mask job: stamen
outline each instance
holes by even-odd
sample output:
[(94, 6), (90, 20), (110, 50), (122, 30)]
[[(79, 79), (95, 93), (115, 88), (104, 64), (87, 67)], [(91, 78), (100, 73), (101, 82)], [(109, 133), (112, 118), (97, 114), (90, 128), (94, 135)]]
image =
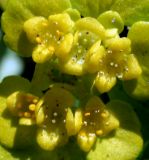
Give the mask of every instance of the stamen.
[(58, 22), (53, 22), (54, 25), (58, 25)]
[(35, 111), (36, 105), (34, 104), (30, 104), (29, 107), (30, 112), (31, 111)]
[(86, 116), (90, 116), (91, 115), (90, 112), (86, 112), (84, 115)]
[(85, 37), (83, 41), (86, 42), (87, 42), (87, 39)]
[(84, 125), (87, 126), (87, 121), (84, 121)]
[(35, 105), (38, 101), (39, 100), (35, 98), (34, 100), (33, 98), (33, 102)]
[(54, 47), (51, 46), (47, 49), (51, 52), (54, 52), (55, 51)]
[(114, 67), (112, 66), (114, 66), (114, 62), (110, 62), (110, 66)]
[(116, 19), (114, 17), (112, 20), (112, 23), (115, 23), (116, 21)]
[(112, 50), (108, 50), (107, 53), (110, 53), (108, 54), (112, 53)]
[(107, 118), (109, 115), (110, 114), (106, 111), (105, 111), (101, 113), (101, 117), (103, 118)]
[(108, 122), (106, 122), (105, 125), (107, 126), (111, 123)]
[(58, 30), (56, 30), (56, 33), (59, 37), (61, 34), (62, 33)]
[(95, 133), (89, 133), (89, 137), (90, 136), (94, 137), (95, 135)]
[(51, 33), (49, 37), (52, 38), (53, 36)]
[(40, 37), (36, 37), (36, 41), (37, 43), (41, 43), (42, 42)]
[(54, 119), (52, 119), (52, 123), (55, 124), (56, 122), (56, 120)]
[(115, 64), (114, 67), (117, 68), (118, 66), (118, 64)]
[(90, 125), (95, 126), (95, 122), (90, 122)]
[(54, 117), (58, 116), (58, 114), (59, 113), (55, 112), (53, 114)]
[(28, 118), (32, 116), (31, 115), (29, 112), (24, 112), (24, 117)]
[(96, 113), (96, 114), (100, 112), (99, 108), (98, 110), (95, 110), (94, 113)]
[(99, 137), (100, 136), (103, 134), (103, 131), (101, 130), (97, 130), (96, 133)]

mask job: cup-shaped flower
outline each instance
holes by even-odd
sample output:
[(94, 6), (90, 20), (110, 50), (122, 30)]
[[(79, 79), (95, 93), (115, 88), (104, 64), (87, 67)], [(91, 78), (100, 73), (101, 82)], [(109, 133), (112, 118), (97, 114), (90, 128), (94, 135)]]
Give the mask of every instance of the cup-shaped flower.
[(38, 100), (37, 96), (30, 94), (31, 83), (28, 80), (18, 76), (12, 76), (5, 78), (0, 85), (0, 143), (4, 146), (8, 148), (13, 148), (18, 149), (29, 148), (29, 146), (33, 146), (35, 143), (36, 128), (34, 124), (35, 120), (34, 113), (34, 105)]
[(105, 30), (103, 26), (95, 19), (90, 17), (86, 17), (86, 18), (79, 19), (75, 24), (75, 28), (76, 32), (74, 34), (74, 40), (72, 49), (71, 49), (69, 54), (67, 60), (60, 64), (60, 66), (63, 72), (64, 72), (71, 75), (75, 75), (79, 76), (84, 74), (84, 63), (87, 53), (93, 44), (97, 42), (100, 43), (103, 38), (104, 40), (105, 34)]
[(86, 152), (88, 152), (94, 144), (95, 142), (97, 137), (104, 136), (106, 135), (113, 130), (119, 127), (119, 122), (106, 108), (106, 107), (102, 101), (96, 96), (94, 96), (90, 98), (82, 112), (83, 116), (83, 124), (77, 136), (77, 140), (80, 147), (80, 148)]
[(124, 80), (128, 80), (136, 78), (138, 78), (142, 71), (140, 66), (136, 58), (131, 52), (131, 41), (127, 38), (122, 38), (117, 37), (113, 38), (109, 38), (105, 40), (103, 46), (99, 46), (99, 44), (94, 44), (90, 50), (86, 58), (86, 68), (88, 72), (93, 73), (97, 73), (94, 83), (97, 88), (101, 93), (109, 91), (116, 83), (116, 79)]
[(8, 96), (7, 101), (7, 106), (9, 110), (10, 110), (13, 115), (19, 117), (19, 123), (23, 125), (23, 124), (26, 125), (30, 125), (35, 124), (35, 111), (36, 105), (38, 101), (39, 98), (37, 96), (31, 95), (33, 94), (17, 91)]
[(56, 55), (59, 58), (63, 58), (67, 55), (71, 48), (72, 47), (73, 39), (72, 31), (74, 24), (70, 17), (67, 13), (63, 13), (61, 14), (57, 14), (49, 16), (49, 18), (47, 19), (43, 17), (34, 17), (28, 20), (24, 23), (24, 31), (26, 32), (27, 36), (31, 43), (33, 43), (35, 47), (34, 48), (32, 55), (33, 59), (36, 63), (44, 63), (44, 62), (49, 60), (52, 56)]
[(36, 112), (36, 121), (39, 126), (39, 128), (37, 134), (37, 141), (38, 143), (41, 147), (42, 148), (46, 150), (51, 150), (55, 149), (55, 147), (63, 145), (68, 141), (68, 137), (66, 127), (66, 119), (67, 113), (69, 108), (72, 107), (75, 101), (75, 99), (73, 95), (67, 90), (63, 88), (56, 86), (53, 87), (45, 93), (44, 97), (41, 99), (37, 105)]

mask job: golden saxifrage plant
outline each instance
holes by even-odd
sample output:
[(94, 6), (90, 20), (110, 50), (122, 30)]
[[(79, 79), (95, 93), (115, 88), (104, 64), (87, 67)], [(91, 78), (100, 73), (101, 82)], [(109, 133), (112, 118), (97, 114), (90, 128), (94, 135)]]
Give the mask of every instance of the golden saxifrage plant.
[[(0, 1), (0, 5), (3, 11), (1, 19), (2, 30), (4, 33), (3, 38), (6, 45), (20, 56), (25, 57), (31, 57), (36, 64), (34, 74), (31, 81), (19, 76), (10, 76), (5, 78), (0, 84), (0, 160), (46, 160), (50, 159), (59, 160), (134, 160), (138, 158), (143, 148), (143, 138), (141, 130), (141, 124), (135, 109), (140, 108), (142, 104), (149, 100), (148, 72), (149, 34), (149, 16), (144, 12), (149, 8), (149, 4), (144, 0), (140, 1), (125, 0), (127, 1), (117, 0), (113, 1), (91, 0), (93, 1), (85, 0), (81, 1), (77, 0), (8, 0)], [(125, 26), (129, 27), (128, 35), (123, 36)], [(104, 101), (103, 95), (107, 95), (109, 100)], [(140, 5), (140, 10), (136, 7)]]

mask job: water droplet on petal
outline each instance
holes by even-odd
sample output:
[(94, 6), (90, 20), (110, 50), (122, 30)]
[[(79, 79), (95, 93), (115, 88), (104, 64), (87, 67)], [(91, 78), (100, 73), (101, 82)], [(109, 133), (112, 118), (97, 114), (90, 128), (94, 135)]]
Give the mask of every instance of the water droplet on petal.
[(53, 118), (51, 122), (54, 124), (56, 123), (56, 120), (54, 119)]
[(112, 23), (115, 23), (116, 21), (116, 19), (114, 17), (112, 20)]
[(53, 114), (54, 117), (58, 116), (58, 114), (59, 113), (55, 112)]
[(112, 66), (114, 66), (114, 62), (110, 62), (110, 66), (114, 67)]
[(107, 53), (110, 54), (112, 53), (112, 50), (108, 50)]
[(123, 77), (123, 73), (117, 73), (116, 76), (120, 79), (124, 78)]
[(118, 66), (118, 64), (114, 64), (114, 67), (117, 68)]

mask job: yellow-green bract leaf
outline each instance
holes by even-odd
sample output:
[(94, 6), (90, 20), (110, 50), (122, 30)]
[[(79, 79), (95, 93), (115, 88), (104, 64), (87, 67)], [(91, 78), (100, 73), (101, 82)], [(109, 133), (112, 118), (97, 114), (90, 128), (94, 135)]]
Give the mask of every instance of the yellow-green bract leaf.
[(137, 158), (137, 157), (141, 151), (143, 146), (143, 142), (141, 137), (140, 134), (140, 124), (138, 119), (135, 113), (132, 109), (130, 105), (124, 102), (120, 101), (111, 101), (107, 106), (119, 120), (120, 122), (120, 128), (119, 128), (109, 136), (102, 139), (98, 139), (98, 140), (94, 149), (89, 152), (87, 156), (87, 160), (98, 160), (100, 156), (100, 160), (133, 160)]
[(112, 5), (111, 9), (116, 11), (120, 14), (124, 21), (125, 25), (131, 25), (135, 22), (142, 20), (148, 21), (149, 19), (149, 0), (140, 0), (142, 1), (138, 0), (116, 0), (114, 4)]
[(69, 14), (72, 20), (75, 21), (79, 19), (80, 19), (81, 16), (80, 15), (79, 11), (76, 9), (69, 8), (63, 12)]
[(23, 25), (26, 20), (35, 16), (42, 16), (48, 18), (49, 15), (59, 13), (72, 6), (71, 5), (69, 1), (70, 0), (45, 0), (44, 2), (41, 0), (9, 0), (9, 2), (7, 8), (4, 13), (2, 17), (2, 27), (5, 33), (4, 39), (6, 43), (9, 47), (23, 56), (31, 56), (31, 51), (32, 53), (33, 46), (28, 40), (23, 29)]
[(97, 18), (100, 23), (106, 28), (108, 29), (111, 28), (118, 28), (118, 32), (120, 33), (122, 32), (124, 28), (124, 24), (122, 19), (118, 13), (113, 11), (107, 11), (103, 13)]
[(96, 17), (101, 13), (105, 11), (110, 9), (110, 6), (116, 1), (114, 0), (71, 0), (72, 7), (76, 9), (80, 12), (82, 16), (91, 16)]
[(45, 160), (49, 159), (54, 160), (59, 160), (58, 156), (56, 151), (52, 152), (48, 151), (44, 151), (39, 149), (33, 149), (25, 151), (16, 151), (8, 150), (4, 148), (1, 145), (0, 147), (0, 160)]
[(6, 77), (2, 82), (0, 85), (0, 96), (5, 97), (9, 96), (11, 94), (16, 91), (22, 91), (26, 92), (24, 91), (29, 91), (30, 87), (31, 87), (30, 83), (27, 79), (17, 76), (8, 76), (10, 77)]
[(142, 74), (137, 80), (133, 80), (125, 82), (124, 85), (125, 89), (127, 93), (135, 98), (142, 100), (145, 99), (149, 99), (149, 22), (141, 21), (140, 22), (136, 22), (130, 29), (128, 36), (131, 41), (132, 45), (132, 53), (134, 53), (138, 60), (141, 66), (142, 70)]
[(4, 11), (6, 8), (8, 0), (0, 0), (0, 9), (1, 7)]

